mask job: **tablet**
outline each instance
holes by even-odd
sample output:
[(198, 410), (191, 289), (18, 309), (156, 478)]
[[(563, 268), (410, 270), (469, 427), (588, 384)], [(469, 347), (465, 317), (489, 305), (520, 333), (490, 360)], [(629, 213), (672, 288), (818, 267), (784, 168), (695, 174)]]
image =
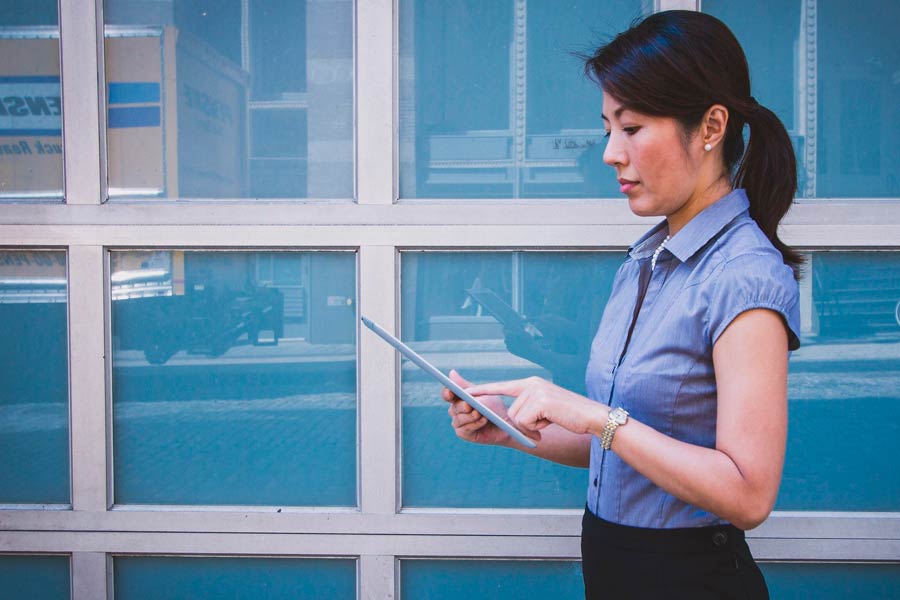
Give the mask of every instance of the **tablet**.
[(474, 288), (465, 290), (467, 294), (490, 313), (502, 324), (507, 328), (517, 328), (523, 330), (533, 338), (543, 337), (543, 334), (532, 324), (490, 288)]
[(365, 325), (431, 376), (450, 390), (459, 398), (465, 401), (494, 424), (513, 438), (517, 442), (528, 448), (536, 448), (535, 442), (526, 436), (511, 424), (471, 395), (401, 341), (372, 321), (361, 315), (361, 320)]

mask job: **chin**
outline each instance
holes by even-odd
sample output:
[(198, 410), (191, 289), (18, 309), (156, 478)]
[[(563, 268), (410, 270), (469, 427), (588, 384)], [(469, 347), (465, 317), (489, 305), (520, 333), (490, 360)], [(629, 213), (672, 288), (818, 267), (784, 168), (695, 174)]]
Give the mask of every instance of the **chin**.
[(654, 207), (651, 202), (642, 201), (639, 197), (628, 199), (630, 209), (635, 215), (643, 217), (658, 216), (661, 214), (657, 207)]

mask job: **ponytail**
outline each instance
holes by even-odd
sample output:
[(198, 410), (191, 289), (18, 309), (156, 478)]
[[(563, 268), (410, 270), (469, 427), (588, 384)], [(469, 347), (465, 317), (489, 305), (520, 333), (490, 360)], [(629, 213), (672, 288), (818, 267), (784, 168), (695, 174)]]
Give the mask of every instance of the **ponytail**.
[[(797, 171), (795, 154), (789, 135), (780, 119), (769, 109), (757, 103), (751, 96), (743, 112), (750, 129), (749, 143), (733, 178), (732, 187), (745, 189), (750, 202), (749, 214), (775, 247), (781, 252), (784, 262), (793, 269), (795, 278), (799, 279), (799, 269), (803, 261), (802, 255), (781, 241), (777, 232), (778, 224), (792, 205), (797, 185)], [(743, 141), (740, 131), (729, 131), (728, 137), (740, 136), (737, 143), (742, 147)], [(732, 144), (726, 143), (726, 162), (728, 151), (736, 140), (729, 140)]]

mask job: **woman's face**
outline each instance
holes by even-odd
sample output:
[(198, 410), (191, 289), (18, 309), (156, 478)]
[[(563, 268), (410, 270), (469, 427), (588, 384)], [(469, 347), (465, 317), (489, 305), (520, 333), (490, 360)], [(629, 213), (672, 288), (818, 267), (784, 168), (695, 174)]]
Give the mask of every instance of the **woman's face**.
[(603, 156), (605, 163), (615, 168), (621, 191), (628, 197), (630, 209), (636, 214), (642, 216), (666, 216), (675, 215), (686, 206), (694, 195), (698, 183), (699, 157), (690, 156), (691, 148), (685, 149), (679, 125), (673, 118), (648, 116), (623, 108), (620, 103), (608, 94), (604, 94), (602, 114), (608, 140)]

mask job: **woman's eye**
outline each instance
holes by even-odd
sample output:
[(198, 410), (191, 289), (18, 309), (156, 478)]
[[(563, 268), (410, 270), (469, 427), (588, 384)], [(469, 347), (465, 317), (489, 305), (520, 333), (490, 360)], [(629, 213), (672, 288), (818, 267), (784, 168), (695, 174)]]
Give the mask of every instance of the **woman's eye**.
[[(638, 126), (634, 126), (630, 127), (623, 127), (622, 130), (623, 131), (630, 136), (637, 132), (641, 128)], [(610, 131), (605, 131), (603, 138), (609, 138), (611, 133)]]

